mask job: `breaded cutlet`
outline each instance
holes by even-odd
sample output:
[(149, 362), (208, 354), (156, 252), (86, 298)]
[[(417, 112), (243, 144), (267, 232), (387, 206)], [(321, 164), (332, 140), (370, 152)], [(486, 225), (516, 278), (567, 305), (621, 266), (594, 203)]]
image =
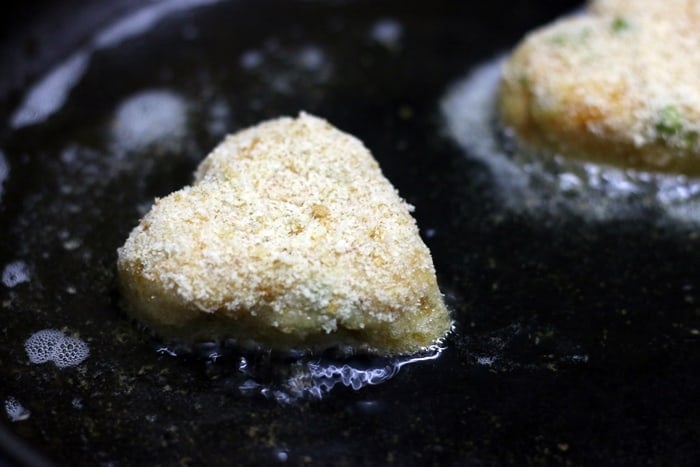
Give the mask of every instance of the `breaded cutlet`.
[(163, 337), (190, 341), (231, 338), (275, 349), (316, 350), (336, 346), (383, 354), (412, 354), (443, 337), (452, 324), (437, 283), (430, 252), (421, 239), (409, 206), (382, 173), (375, 159), (360, 141), (316, 117), (301, 112), (298, 118), (277, 118), (228, 136), (197, 168), (194, 183), (158, 200), (118, 251), (118, 271), (129, 314)]
[(700, 2), (676, 0), (667, 3), (654, 0), (599, 0), (591, 5), (592, 11), (559, 20), (529, 34), (514, 51), (504, 66), (499, 95), (499, 115), (504, 126), (510, 129), (525, 149), (559, 156), (645, 171), (700, 175), (700, 23), (697, 15), (686, 15), (691, 9), (697, 13)]

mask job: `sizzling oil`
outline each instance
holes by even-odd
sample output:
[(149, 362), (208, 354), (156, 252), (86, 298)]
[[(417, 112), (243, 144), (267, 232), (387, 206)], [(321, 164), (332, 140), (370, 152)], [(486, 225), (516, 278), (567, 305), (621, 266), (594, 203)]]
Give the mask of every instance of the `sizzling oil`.
[(496, 99), (504, 57), (500, 56), (476, 66), (463, 78), (451, 86), (441, 101), (441, 108), (448, 134), (472, 157), (483, 163), (491, 172), (505, 207), (551, 218), (564, 213), (574, 213), (586, 219), (600, 221), (615, 219), (642, 217), (658, 212), (667, 221), (700, 222), (700, 180), (679, 175), (649, 173), (587, 163), (556, 155), (538, 154), (520, 148), (515, 136), (498, 126), (496, 111)]

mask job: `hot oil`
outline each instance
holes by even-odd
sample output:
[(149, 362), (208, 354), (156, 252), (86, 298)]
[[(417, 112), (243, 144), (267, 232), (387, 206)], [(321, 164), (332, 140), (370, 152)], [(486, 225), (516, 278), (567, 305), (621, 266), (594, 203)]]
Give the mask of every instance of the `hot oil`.
[(380, 356), (355, 352), (349, 348), (335, 348), (313, 353), (305, 351), (270, 351), (256, 345), (245, 345), (246, 350), (232, 339), (219, 342), (212, 341), (193, 344), (182, 342), (171, 342), (155, 346), (157, 352), (175, 359), (185, 359), (193, 362), (215, 387), (226, 388), (227, 392), (240, 396), (260, 396), (286, 404), (290, 404), (308, 400), (321, 400), (337, 386), (357, 391), (365, 387), (383, 383), (396, 376), (403, 366), (437, 359), (444, 349), (443, 344), (436, 344), (416, 354), (407, 356)]
[[(261, 397), (288, 405), (326, 398), (335, 388), (356, 392), (391, 380), (406, 366), (437, 359), (444, 348), (438, 344), (414, 356), (378, 357), (337, 350), (315, 355), (244, 350), (230, 342), (197, 345), (165, 344), (127, 319), (122, 310), (115, 270), (116, 250), (156, 197), (163, 196), (191, 182), (197, 163), (228, 133), (261, 119), (323, 107), (325, 88), (352, 78), (352, 74), (339, 74), (333, 54), (319, 38), (271, 33), (238, 44), (236, 50), (217, 48), (211, 52), (222, 55), (206, 63), (191, 64), (189, 56), (208, 33), (187, 21), (159, 36), (158, 24), (189, 9), (217, 3), (209, 0), (180, 0), (146, 7), (96, 33), (91, 40), (37, 79), (10, 114), (10, 132), (0, 145), (0, 200), (12, 250), (2, 268), (3, 307), (10, 315), (4, 330), (12, 368), (24, 384), (38, 388), (6, 403), (12, 421), (45, 416), (49, 409), (44, 400), (50, 395), (65, 412), (78, 418), (91, 407), (111, 404), (114, 397), (128, 415), (126, 423), (158, 419), (146, 408), (154, 390), (167, 399), (190, 396), (192, 390), (213, 391), (241, 401)], [(368, 23), (361, 39), (384, 54), (395, 55), (401, 49), (402, 24), (389, 16)], [(157, 45), (167, 44), (168, 53), (142, 60), (138, 36), (150, 34)], [(123, 72), (132, 61), (140, 61), (138, 73)], [(9, 389), (9, 394), (20, 394), (18, 387)], [(342, 24), (334, 24), (333, 31), (342, 30)]]
[[(15, 433), (61, 465), (193, 465), (268, 464), (412, 465), (511, 464), (518, 461), (551, 464), (687, 462), (692, 433), (697, 361), (698, 238), (665, 230), (670, 215), (655, 197), (631, 210), (629, 196), (608, 202), (613, 208), (584, 205), (576, 187), (581, 172), (536, 167), (537, 179), (496, 134), (485, 104), (472, 92), (472, 119), (457, 106), (442, 114), (450, 125), (470, 122), (449, 132), (461, 145), (446, 144), (438, 113), (443, 88), (473, 62), (513, 44), (521, 33), (554, 16), (553, 1), (514, 6), (508, 2), (442, 2), (272, 1), (269, 8), (252, 1), (176, 0), (143, 5), (129, 18), (118, 18), (67, 53), (11, 103), (0, 102), (7, 128), (0, 131), (0, 367), (0, 415)], [(190, 183), (198, 162), (228, 133), (271, 117), (297, 114), (300, 109), (322, 116), (361, 139), (373, 151), (387, 177), (416, 209), (417, 222), (433, 255), (440, 285), (458, 326), (442, 348), (413, 358), (378, 358), (340, 353), (283, 355), (237, 348), (231, 343), (209, 343), (197, 349), (166, 343), (129, 321), (121, 306), (115, 266), (116, 251), (154, 200)], [(57, 339), (78, 338), (90, 349), (88, 357), (73, 366), (31, 362), (24, 343), (42, 329)], [(54, 104), (18, 114), (34, 89), (45, 91), (56, 84)], [(491, 61), (483, 82), (492, 83), (482, 98), (492, 99), (496, 70)], [(143, 123), (154, 131), (121, 140)], [(651, 221), (626, 222), (646, 211)], [(50, 341), (39, 361), (56, 351)], [(474, 131), (469, 148), (459, 139)], [(639, 443), (639, 433), (656, 443)], [(620, 206), (626, 218), (612, 217)]]
[[(458, 309), (464, 309), (464, 299), (478, 303), (459, 316), (460, 327), (453, 346), (463, 360), (478, 368), (497, 373), (540, 371), (556, 373), (577, 368), (589, 368), (597, 361), (611, 361), (642, 348), (647, 320), (658, 318), (655, 326), (668, 328), (670, 320), (650, 309), (649, 303), (663, 296), (665, 310), (682, 310), (682, 296), (696, 287), (684, 276), (688, 271), (679, 266), (679, 258), (693, 253), (700, 213), (700, 180), (675, 175), (642, 173), (524, 151), (498, 121), (496, 100), (504, 56), (497, 56), (473, 67), (464, 77), (451, 84), (439, 100), (444, 134), (455, 144), (456, 153), (464, 159), (459, 168), (474, 173), (464, 183), (464, 203), (455, 202), (454, 212), (466, 218), (478, 217), (483, 224), (475, 228), (466, 223), (465, 232), (475, 231), (474, 238), (463, 241), (463, 252), (477, 249), (479, 253), (463, 254), (462, 262), (472, 268), (459, 273), (463, 296)], [(479, 197), (483, 204), (467, 202), (475, 191), (487, 194)], [(693, 327), (685, 325), (683, 332), (693, 334)], [(690, 271), (696, 271), (695, 263), (688, 263)]]
[(700, 223), (700, 180), (679, 175), (655, 174), (583, 162), (556, 155), (537, 154), (519, 147), (516, 137), (500, 127), (496, 113), (496, 99), (504, 57), (499, 56), (475, 67), (463, 78), (451, 86), (441, 101), (441, 110), (448, 134), (468, 155), (484, 164), (491, 172), (503, 205), (508, 209), (550, 219), (565, 214), (572, 214), (591, 221), (658, 217), (662, 223)]

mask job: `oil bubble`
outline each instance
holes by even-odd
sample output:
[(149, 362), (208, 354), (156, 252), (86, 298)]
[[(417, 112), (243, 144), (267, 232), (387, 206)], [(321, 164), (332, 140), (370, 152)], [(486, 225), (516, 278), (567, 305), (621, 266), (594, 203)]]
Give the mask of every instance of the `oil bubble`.
[(13, 261), (15, 262), (8, 263), (3, 270), (2, 277), (2, 282), (6, 287), (13, 288), (19, 284), (29, 282), (30, 280), (30, 273), (28, 265), (23, 261)]
[(399, 44), (403, 32), (401, 24), (397, 20), (389, 18), (385, 18), (374, 23), (370, 32), (371, 38), (378, 43), (390, 49), (396, 48)]
[(26, 340), (24, 346), (30, 362), (38, 364), (52, 361), (58, 368), (64, 368), (78, 365), (84, 361), (89, 355), (89, 347), (85, 342), (75, 337), (67, 336), (61, 331), (54, 329), (45, 329), (35, 333)]
[(249, 70), (256, 68), (261, 65), (264, 59), (262, 53), (256, 50), (249, 50), (242, 54), (239, 60), (240, 64), (244, 69)]
[(30, 362), (38, 364), (47, 362), (53, 359), (54, 352), (57, 345), (65, 336), (61, 331), (53, 329), (47, 329), (38, 332), (29, 337), (25, 342), (24, 346)]
[(152, 149), (169, 150), (177, 150), (187, 135), (187, 106), (184, 99), (173, 92), (166, 90), (147, 90), (131, 96), (121, 103), (116, 112), (112, 131), (113, 145), (115, 152), (120, 153)]
[(81, 245), (82, 244), (81, 240), (73, 238), (65, 240), (62, 244), (63, 248), (68, 251), (72, 251), (78, 249)]
[[(272, 37), (259, 47), (245, 51), (238, 59), (241, 68), (255, 76), (258, 81), (266, 89), (272, 89), (276, 94), (287, 95), (298, 93), (302, 89), (311, 89), (316, 90), (316, 86), (326, 83), (333, 73), (334, 64), (327, 52), (320, 46), (314, 43), (309, 43), (297, 45), (286, 44), (282, 45)], [(250, 108), (257, 108), (265, 103), (257, 97), (249, 102)]]
[(326, 60), (324, 52), (320, 48), (310, 45), (301, 49), (298, 53), (296, 59), (299, 65), (306, 70), (313, 71), (319, 70), (324, 64)]
[(16, 422), (25, 420), (29, 418), (32, 413), (22, 405), (16, 398), (12, 397), (8, 397), (4, 403), (5, 411), (7, 415), (11, 421)]
[(276, 459), (280, 462), (285, 462), (287, 461), (289, 456), (287, 451), (282, 449), (276, 451)]
[(89, 356), (89, 348), (86, 343), (79, 339), (74, 337), (65, 337), (56, 345), (53, 357), (53, 361), (56, 366), (60, 368), (75, 366), (79, 364)]
[(477, 358), (477, 362), (479, 365), (486, 366), (492, 366), (495, 361), (497, 357), (495, 356), (480, 356), (478, 357)]

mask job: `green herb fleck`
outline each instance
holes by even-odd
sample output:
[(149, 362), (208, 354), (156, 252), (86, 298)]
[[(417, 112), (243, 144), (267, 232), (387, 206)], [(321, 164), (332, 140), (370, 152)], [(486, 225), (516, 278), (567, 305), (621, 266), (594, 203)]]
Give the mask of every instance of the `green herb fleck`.
[(612, 27), (613, 31), (617, 33), (622, 32), (628, 30), (631, 26), (629, 22), (626, 18), (622, 17), (617, 17), (613, 20), (612, 25)]
[(688, 130), (684, 135), (684, 141), (686, 149), (692, 149), (697, 145), (699, 138), (700, 140), (700, 135), (698, 131), (692, 130)]
[(694, 150), (700, 141), (700, 133), (695, 129), (691, 129), (687, 128), (687, 122), (685, 122), (681, 113), (678, 108), (672, 105), (668, 105), (660, 110), (654, 127), (659, 141), (685, 150)]
[(528, 75), (523, 73), (523, 74), (520, 75), (518, 80), (520, 85), (525, 88), (529, 87), (530, 83), (530, 80)]
[(681, 115), (679, 111), (675, 106), (670, 105), (663, 108), (659, 113), (659, 117), (655, 125), (656, 132), (663, 137), (669, 137), (680, 133), (683, 128), (683, 123)]
[(550, 37), (549, 41), (553, 44), (558, 46), (562, 46), (566, 45), (569, 41), (569, 40), (566, 35), (560, 33)]

